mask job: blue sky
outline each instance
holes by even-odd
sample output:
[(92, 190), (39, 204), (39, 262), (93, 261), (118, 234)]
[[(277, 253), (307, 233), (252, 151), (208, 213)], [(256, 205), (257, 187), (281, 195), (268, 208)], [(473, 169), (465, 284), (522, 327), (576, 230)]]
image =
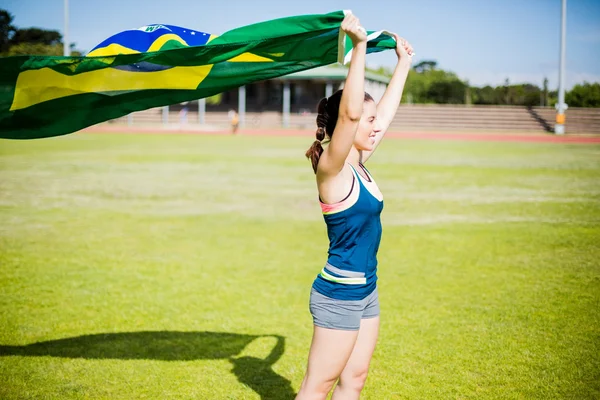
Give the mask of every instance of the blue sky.
[[(561, 0), (420, 0), (416, 1), (388, 0), (306, 0), (296, 1), (274, 0), (69, 0), (70, 19), (69, 38), (80, 49), (87, 51), (114, 33), (154, 23), (171, 24), (216, 34), (241, 26), (265, 20), (293, 15), (325, 13), (350, 8), (361, 20), (363, 26), (370, 30), (386, 29), (397, 32), (412, 43), (417, 54), (415, 61), (435, 59), (441, 68), (455, 72), (463, 79), (468, 79), (472, 85), (502, 84), (507, 77), (511, 83), (530, 82), (541, 86), (545, 76), (549, 78), (551, 88), (556, 88), (558, 81)], [(567, 87), (585, 81), (600, 82), (600, 0), (568, 0), (567, 23)], [(6, 9), (15, 16), (14, 24), (19, 27), (39, 27), (63, 31), (63, 0), (0, 0), (0, 8)], [(368, 56), (368, 66), (394, 66), (395, 54), (390, 52)]]

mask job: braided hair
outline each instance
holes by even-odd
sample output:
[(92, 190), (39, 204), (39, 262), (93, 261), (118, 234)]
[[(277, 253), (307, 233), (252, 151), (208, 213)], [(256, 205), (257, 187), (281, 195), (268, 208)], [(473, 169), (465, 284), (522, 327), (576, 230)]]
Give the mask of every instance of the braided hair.
[[(311, 161), (312, 167), (316, 175), (319, 160), (324, 150), (322, 145), (327, 143), (330, 141), (334, 131), (338, 117), (340, 104), (343, 90), (339, 90), (328, 98), (322, 98), (319, 103), (318, 102), (316, 124), (317, 122), (316, 139), (308, 150), (306, 151), (305, 156)], [(365, 92), (364, 101), (374, 101), (371, 95)]]

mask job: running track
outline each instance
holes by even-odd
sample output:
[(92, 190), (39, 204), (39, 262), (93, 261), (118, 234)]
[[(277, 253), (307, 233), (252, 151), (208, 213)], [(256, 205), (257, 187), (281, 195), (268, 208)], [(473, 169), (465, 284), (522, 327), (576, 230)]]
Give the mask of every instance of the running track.
[[(472, 141), (513, 142), (533, 142), (556, 143), (600, 143), (600, 135), (593, 136), (589, 135), (573, 136), (569, 135), (559, 136), (551, 134), (535, 133), (473, 133), (451, 132), (387, 132), (386, 137), (405, 139)], [(229, 135), (229, 131), (223, 130), (208, 131), (188, 129), (168, 129), (120, 126), (109, 126), (103, 125), (86, 129), (81, 132), (106, 133), (173, 134), (196, 134)], [(251, 129), (242, 129), (238, 131), (238, 135), (273, 136), (302, 136), (309, 137), (314, 136), (314, 132), (307, 130), (292, 130), (284, 129), (280, 130), (272, 129), (265, 130)]]

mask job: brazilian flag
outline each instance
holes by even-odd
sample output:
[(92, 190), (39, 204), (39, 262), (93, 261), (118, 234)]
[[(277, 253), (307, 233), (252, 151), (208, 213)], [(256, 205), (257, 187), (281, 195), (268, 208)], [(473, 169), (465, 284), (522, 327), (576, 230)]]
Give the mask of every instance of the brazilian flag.
[[(340, 28), (346, 12), (339, 11), (327, 14), (295, 16), (267, 21), (234, 29), (218, 36), (203, 32), (169, 25), (151, 25), (117, 34), (102, 42), (85, 57), (21, 56), (0, 58), (0, 138), (15, 139), (29, 139), (50, 137), (68, 134), (98, 123), (123, 116), (136, 111), (208, 97), (246, 84), (338, 62), (345, 63), (350, 60), (352, 44)], [(395, 48), (395, 40), (386, 31), (368, 31), (368, 53)]]

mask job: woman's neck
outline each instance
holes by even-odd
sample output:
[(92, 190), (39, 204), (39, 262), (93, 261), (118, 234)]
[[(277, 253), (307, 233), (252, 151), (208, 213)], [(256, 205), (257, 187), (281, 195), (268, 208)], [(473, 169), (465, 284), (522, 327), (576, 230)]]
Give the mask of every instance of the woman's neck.
[(353, 145), (345, 161), (355, 166), (358, 166), (361, 161), (362, 155), (360, 151), (356, 149)]

